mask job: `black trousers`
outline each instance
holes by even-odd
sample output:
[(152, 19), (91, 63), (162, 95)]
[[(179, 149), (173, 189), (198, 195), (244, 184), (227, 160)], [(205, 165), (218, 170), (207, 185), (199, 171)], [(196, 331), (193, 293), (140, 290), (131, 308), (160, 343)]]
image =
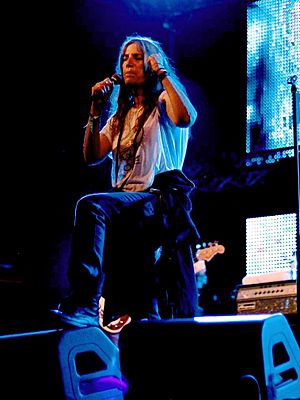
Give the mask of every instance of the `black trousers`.
[(127, 313), (137, 318), (145, 318), (152, 310), (153, 300), (154, 253), (159, 243), (157, 208), (159, 200), (157, 195), (149, 192), (112, 192), (91, 194), (81, 197), (76, 205), (73, 237), (68, 271), (68, 275), (71, 291), (83, 306), (87, 306), (98, 301), (102, 294), (105, 299), (104, 323), (107, 323), (121, 315)]

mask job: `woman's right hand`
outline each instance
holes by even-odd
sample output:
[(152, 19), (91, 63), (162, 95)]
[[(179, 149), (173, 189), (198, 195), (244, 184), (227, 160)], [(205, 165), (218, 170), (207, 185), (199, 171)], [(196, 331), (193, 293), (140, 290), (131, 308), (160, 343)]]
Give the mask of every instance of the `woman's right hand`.
[(107, 100), (111, 93), (113, 89), (113, 83), (110, 78), (109, 79), (108, 77), (103, 80), (104, 81), (98, 82), (92, 87), (92, 98), (93, 100), (103, 99), (107, 98), (105, 99)]
[(92, 103), (91, 107), (90, 114), (94, 116), (98, 116), (100, 113), (101, 109), (101, 105), (106, 102), (109, 98), (112, 92), (113, 88), (113, 83), (109, 77), (108, 77), (103, 80), (99, 82), (98, 82), (92, 87), (91, 91)]

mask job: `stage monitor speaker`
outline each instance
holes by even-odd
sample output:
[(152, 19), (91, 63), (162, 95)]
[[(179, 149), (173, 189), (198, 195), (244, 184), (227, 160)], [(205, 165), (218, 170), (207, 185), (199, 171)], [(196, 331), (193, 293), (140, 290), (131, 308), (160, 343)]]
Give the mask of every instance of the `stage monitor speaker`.
[(61, 334), (60, 330), (51, 329), (47, 330), (4, 334), (0, 335), (0, 361), (1, 365), (0, 380), (0, 398), (4, 400), (12, 399), (49, 400), (65, 400), (64, 392), (57, 349)]
[(123, 392), (127, 390), (121, 376), (118, 347), (113, 343), (99, 327), (89, 327), (87, 328), (77, 328), (68, 330), (56, 329), (0, 335), (0, 357), (1, 362), (0, 383), (0, 398), (4, 400), (16, 399), (45, 400), (123, 400)]
[(121, 370), (129, 388), (125, 400), (170, 400), (203, 399), (218, 400), (227, 398), (233, 400), (267, 400), (300, 399), (300, 352), (298, 344), (283, 313), (241, 316), (240, 315), (224, 316), (200, 317), (193, 319), (179, 319), (159, 321), (144, 321), (126, 326), (121, 333), (119, 342)]
[(67, 400), (99, 400), (103, 399), (108, 400), (123, 400), (123, 394), (126, 390), (126, 386), (123, 381), (120, 369), (119, 354), (119, 349), (106, 335), (100, 328), (94, 327), (87, 327), (70, 330), (64, 332), (59, 343), (59, 357), (65, 394)]

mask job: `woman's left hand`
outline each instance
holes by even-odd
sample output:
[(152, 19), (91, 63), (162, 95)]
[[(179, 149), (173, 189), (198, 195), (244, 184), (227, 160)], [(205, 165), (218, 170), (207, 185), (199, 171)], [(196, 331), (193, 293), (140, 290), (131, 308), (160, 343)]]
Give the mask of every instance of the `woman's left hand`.
[(150, 55), (146, 60), (151, 70), (156, 73), (162, 68), (164, 68), (163, 63), (163, 61), (161, 55), (157, 53)]

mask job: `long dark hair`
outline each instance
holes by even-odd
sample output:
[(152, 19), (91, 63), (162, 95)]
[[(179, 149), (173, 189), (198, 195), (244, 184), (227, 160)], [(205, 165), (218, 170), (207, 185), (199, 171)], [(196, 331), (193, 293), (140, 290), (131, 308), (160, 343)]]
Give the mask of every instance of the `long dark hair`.
[[(173, 81), (181, 90), (185, 92), (185, 89), (179, 80), (172, 62), (167, 56), (163, 50), (161, 44), (149, 37), (137, 35), (132, 35), (126, 37), (120, 48), (118, 59), (116, 66), (116, 72), (122, 76), (122, 57), (128, 45), (135, 43), (140, 47), (144, 55), (144, 66), (146, 75), (146, 79), (144, 85), (144, 94), (145, 98), (144, 103), (144, 110), (137, 123), (136, 129), (140, 131), (144, 123), (156, 105), (160, 94), (163, 90), (162, 84), (155, 73), (151, 73), (150, 69), (146, 61), (150, 55), (158, 53), (162, 59), (162, 67), (166, 69)], [(132, 93), (131, 93), (129, 88), (123, 82), (122, 84), (115, 87), (110, 100), (110, 108), (109, 112), (113, 117), (113, 126), (114, 134), (119, 134), (122, 129), (127, 112), (133, 105)]]

